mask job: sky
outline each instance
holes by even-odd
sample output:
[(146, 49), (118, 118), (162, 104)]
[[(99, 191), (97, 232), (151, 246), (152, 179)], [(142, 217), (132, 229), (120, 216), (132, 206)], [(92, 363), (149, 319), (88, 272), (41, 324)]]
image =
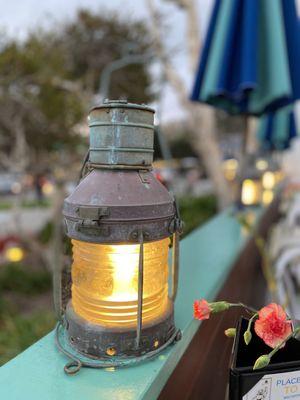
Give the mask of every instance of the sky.
[[(34, 0), (0, 0), (0, 30), (3, 29), (10, 36), (17, 37), (20, 39), (26, 37), (26, 34), (37, 27), (46, 27), (74, 17), (78, 9), (85, 8), (96, 11), (103, 10), (111, 10), (116, 12), (120, 12), (120, 16), (124, 18), (137, 19), (143, 19), (147, 20), (148, 15), (144, 0)], [(166, 47), (176, 49), (176, 54), (173, 59), (174, 66), (183, 78), (190, 92), (193, 80), (193, 76), (189, 69), (185, 51), (184, 35), (185, 29), (185, 23), (184, 14), (175, 7), (166, 1), (160, 0), (156, 0), (158, 8), (167, 16), (167, 23), (170, 28), (166, 37)], [(168, 84), (163, 87), (162, 100), (159, 104), (154, 104), (154, 108), (159, 108), (159, 118), (162, 122), (166, 122), (180, 119), (185, 115), (177, 101), (176, 94)], [(198, 4), (198, 17), (200, 26), (203, 33), (205, 32), (210, 13), (213, 0), (197, 0)], [(154, 65), (153, 73), (155, 76), (157, 70)]]
[[(96, 12), (100, 10), (104, 10), (119, 12), (122, 18), (139, 19), (143, 19), (147, 22), (148, 16), (145, 0), (0, 0), (0, 33), (3, 28), (7, 34), (21, 39), (25, 37), (27, 33), (39, 26), (46, 27), (74, 17), (78, 9), (83, 8), (91, 9)], [(184, 13), (178, 10), (166, 0), (155, 0), (158, 8), (167, 17), (166, 21), (169, 27), (168, 33), (165, 38), (165, 43), (168, 48), (176, 49), (176, 53), (173, 57), (173, 63), (176, 69), (183, 78), (190, 93), (194, 77), (189, 69), (185, 51), (186, 45), (184, 41), (185, 23)], [(176, 94), (169, 85), (165, 84), (162, 93), (162, 101), (158, 104), (153, 104), (154, 108), (159, 111), (157, 121), (166, 122), (175, 121), (184, 117), (183, 111), (178, 103)], [(202, 36), (204, 36), (209, 19), (211, 10), (214, 0), (196, 0), (198, 4), (198, 18), (201, 29)], [(300, 105), (297, 113), (300, 127)], [(300, 0), (297, 0), (298, 10), (300, 15)], [(154, 66), (152, 73), (156, 75), (157, 68)]]

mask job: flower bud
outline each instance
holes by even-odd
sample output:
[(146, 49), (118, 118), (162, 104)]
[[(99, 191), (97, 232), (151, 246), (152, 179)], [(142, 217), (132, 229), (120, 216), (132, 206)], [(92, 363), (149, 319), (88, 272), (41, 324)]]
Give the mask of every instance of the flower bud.
[(264, 368), (269, 365), (270, 361), (270, 356), (268, 355), (261, 355), (256, 361), (254, 365), (253, 370), (261, 369)]
[(216, 302), (210, 303), (210, 306), (212, 313), (217, 313), (225, 311), (229, 309), (231, 304), (225, 301), (218, 301), (220, 302)]
[(251, 341), (252, 337), (251, 331), (247, 330), (244, 333), (243, 338), (244, 336), (244, 341), (246, 345), (249, 345), (250, 341)]
[(234, 328), (229, 328), (224, 331), (225, 335), (229, 338), (234, 338), (236, 335), (236, 329)]

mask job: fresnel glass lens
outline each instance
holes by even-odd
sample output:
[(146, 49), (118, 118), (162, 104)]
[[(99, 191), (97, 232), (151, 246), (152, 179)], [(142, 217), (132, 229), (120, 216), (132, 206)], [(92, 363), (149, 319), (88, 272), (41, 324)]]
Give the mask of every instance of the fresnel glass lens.
[[(74, 260), (72, 268), (72, 299), (74, 311), (83, 318), (92, 323), (109, 327), (135, 327), (137, 323), (138, 295), (138, 283), (139, 245), (132, 244), (107, 245), (81, 242), (73, 240), (73, 252)], [(144, 324), (151, 323), (167, 313), (169, 308), (168, 289), (168, 260), (169, 238), (144, 244), (144, 271), (143, 294), (143, 306), (142, 315)]]
[[(67, 231), (72, 243), (73, 261), (71, 270), (72, 282), (71, 297), (64, 311), (64, 319), (65, 335), (71, 348), (79, 354), (75, 358), (79, 364), (80, 354), (98, 360), (98, 366), (105, 366), (105, 360), (110, 359), (112, 365), (119, 365), (118, 359), (142, 358), (153, 355), (179, 337), (174, 325), (174, 301), (177, 289), (178, 273), (178, 235), (181, 225), (175, 201), (164, 186), (155, 177), (150, 170), (153, 156), (153, 110), (147, 107), (120, 101), (107, 101), (102, 105), (93, 109), (89, 115), (90, 137), (89, 157), (84, 169), (85, 173), (79, 184), (64, 203), (64, 214)], [(169, 266), (170, 254), (171, 250), (173, 263)]]

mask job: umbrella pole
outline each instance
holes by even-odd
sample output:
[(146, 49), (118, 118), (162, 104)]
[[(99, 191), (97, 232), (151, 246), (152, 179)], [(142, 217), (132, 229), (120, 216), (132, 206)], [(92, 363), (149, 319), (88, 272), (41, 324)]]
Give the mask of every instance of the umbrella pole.
[(249, 155), (256, 152), (257, 144), (255, 140), (253, 135), (255, 131), (254, 119), (246, 114), (243, 118), (244, 124), (244, 128), (242, 134), (241, 156), (240, 161), (239, 173), (240, 177), (239, 176), (238, 199), (238, 207), (243, 208), (241, 201), (243, 179), (245, 175), (247, 166), (247, 159)]
[(245, 173), (246, 164), (245, 160), (247, 153), (247, 140), (249, 132), (249, 130), (248, 132), (249, 126), (248, 115), (245, 115), (243, 121), (244, 119), (244, 128), (242, 134), (242, 138), (241, 153), (239, 169), (239, 179), (237, 197), (237, 206), (238, 210), (243, 208), (242, 199), (241, 201), (242, 195), (242, 188), (243, 180)]
[(252, 116), (245, 115), (244, 118), (244, 129), (243, 150), (243, 155), (254, 154), (256, 153), (257, 149), (257, 142), (255, 134), (256, 130), (256, 118)]
[(245, 156), (248, 154), (248, 145), (250, 133), (250, 124), (249, 117), (250, 116), (246, 115), (244, 117), (244, 124), (243, 141), (242, 151), (244, 157)]

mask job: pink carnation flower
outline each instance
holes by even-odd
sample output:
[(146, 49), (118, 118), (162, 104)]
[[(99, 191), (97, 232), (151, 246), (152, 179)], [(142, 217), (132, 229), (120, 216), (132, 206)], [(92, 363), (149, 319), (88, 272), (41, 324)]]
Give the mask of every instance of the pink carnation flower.
[(194, 318), (198, 319), (199, 320), (205, 320), (209, 319), (212, 310), (210, 307), (208, 302), (204, 299), (200, 300), (195, 300), (194, 303)]
[(278, 345), (292, 333), (291, 321), (287, 320), (287, 316), (285, 312), (281, 306), (274, 303), (272, 303), (267, 306), (263, 307), (258, 313), (259, 318), (255, 322), (255, 326), (254, 326), (256, 334), (269, 346), (274, 349)]

